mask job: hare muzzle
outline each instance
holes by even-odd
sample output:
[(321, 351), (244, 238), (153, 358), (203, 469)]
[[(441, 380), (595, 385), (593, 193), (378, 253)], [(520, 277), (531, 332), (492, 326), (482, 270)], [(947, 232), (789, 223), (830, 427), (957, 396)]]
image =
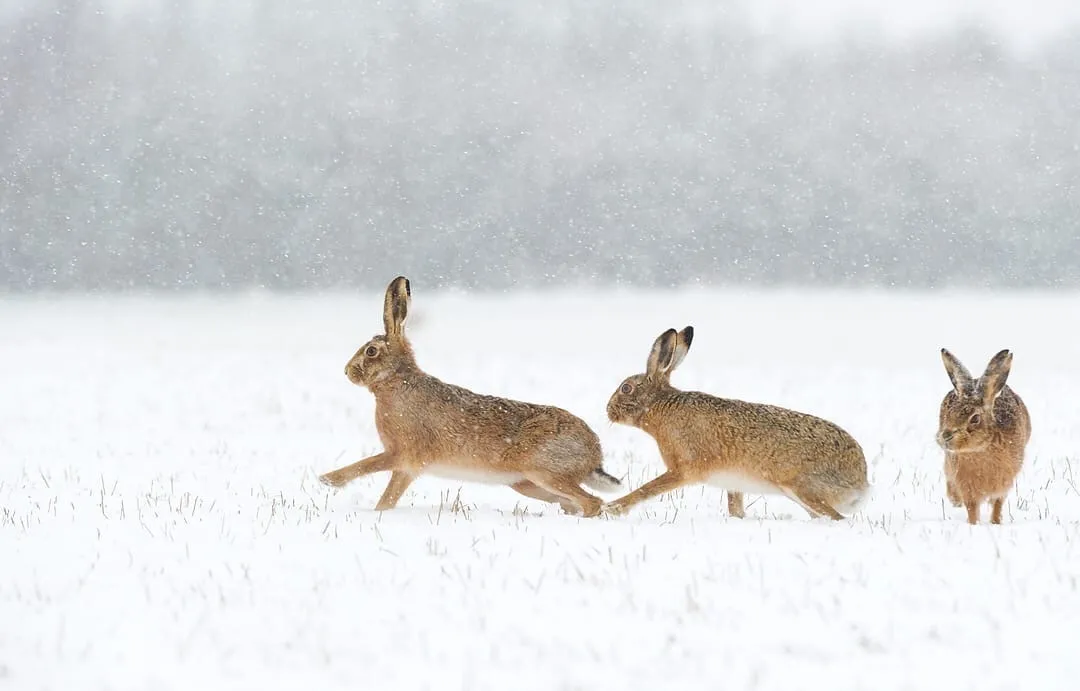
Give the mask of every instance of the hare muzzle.
[(361, 365), (354, 361), (350, 361), (345, 367), (344, 373), (351, 383), (359, 385), (363, 384), (363, 379), (364, 373)]

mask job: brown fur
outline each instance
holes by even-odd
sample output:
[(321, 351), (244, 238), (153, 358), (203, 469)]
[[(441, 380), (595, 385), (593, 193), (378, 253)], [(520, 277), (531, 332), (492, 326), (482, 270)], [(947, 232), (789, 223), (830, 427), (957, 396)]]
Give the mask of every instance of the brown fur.
[(602, 469), (602, 450), (598, 437), (583, 420), (560, 408), (483, 395), (440, 380), (420, 370), (403, 329), (411, 297), (410, 283), (402, 276), (389, 283), (384, 301), (384, 334), (375, 336), (358, 350), (345, 366), (345, 374), (353, 383), (367, 388), (375, 395), (375, 423), (384, 452), (322, 475), (321, 481), (337, 488), (361, 476), (380, 471), (391, 471), (391, 479), (376, 507), (377, 511), (393, 508), (414, 479), (425, 473), (474, 481), (507, 485), (524, 496), (560, 504), (566, 512), (597, 516), (602, 501), (579, 486), (583, 483), (597, 490), (615, 491), (621, 483)]
[(940, 405), (937, 441), (945, 453), (944, 470), (947, 496), (952, 505), (965, 507), (969, 524), (978, 524), (981, 504), (985, 501), (991, 502), (991, 523), (1000, 524), (1004, 501), (1023, 465), (1025, 450), (1031, 434), (1030, 416), (1024, 402), (1005, 383), (1011, 369), (1012, 353), (1003, 349), (992, 358), (982, 376), (976, 381), (964, 366), (944, 347), (940, 354), (953, 387), (944, 397)]
[(721, 398), (700, 392), (675, 389), (670, 383), (670, 374), (684, 358), (693, 339), (693, 328), (688, 326), (681, 333), (669, 328), (655, 340), (648, 359), (646, 372), (626, 378), (612, 395), (606, 408), (610, 421), (637, 427), (654, 437), (667, 471), (621, 498), (604, 505), (605, 512), (620, 514), (639, 502), (689, 484), (710, 483), (728, 490), (728, 514), (743, 518), (743, 491), (784, 494), (804, 507), (813, 516), (827, 516), (838, 521), (844, 517), (839, 511), (855, 508), (869, 493), (866, 461), (861, 447), (849, 434), (831, 422), (810, 415), (775, 406)]

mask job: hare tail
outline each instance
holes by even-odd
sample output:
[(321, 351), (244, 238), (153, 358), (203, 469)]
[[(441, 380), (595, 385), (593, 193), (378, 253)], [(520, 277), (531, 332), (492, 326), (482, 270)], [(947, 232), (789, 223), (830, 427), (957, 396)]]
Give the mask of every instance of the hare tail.
[(598, 491), (616, 491), (622, 487), (622, 482), (618, 479), (608, 473), (601, 467), (597, 467), (587, 476), (583, 482), (586, 486)]
[(854, 513), (862, 509), (872, 497), (874, 493), (874, 487), (869, 484), (861, 488), (851, 491), (836, 508), (838, 510), (846, 514)]

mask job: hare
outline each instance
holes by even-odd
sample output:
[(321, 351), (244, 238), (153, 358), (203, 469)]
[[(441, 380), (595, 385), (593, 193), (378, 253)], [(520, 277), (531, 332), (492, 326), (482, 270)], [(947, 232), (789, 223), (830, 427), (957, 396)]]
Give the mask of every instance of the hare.
[(678, 390), (669, 383), (670, 375), (685, 357), (693, 339), (693, 327), (687, 326), (680, 333), (670, 328), (657, 338), (648, 357), (646, 372), (627, 377), (609, 399), (606, 413), (612, 422), (637, 427), (655, 439), (667, 471), (623, 497), (604, 505), (603, 513), (618, 514), (647, 499), (689, 484), (707, 483), (727, 490), (729, 515), (744, 518), (744, 492), (784, 495), (802, 506), (814, 519), (823, 515), (838, 521), (845, 517), (839, 511), (851, 511), (859, 507), (870, 493), (865, 456), (859, 444), (843, 429), (824, 419), (776, 406), (715, 397), (703, 392)]
[(338, 488), (361, 476), (381, 471), (391, 471), (390, 480), (375, 508), (379, 511), (393, 509), (412, 482), (422, 474), (492, 484), (505, 484), (526, 497), (559, 504), (565, 512), (596, 517), (603, 502), (583, 489), (581, 483), (600, 491), (616, 491), (622, 483), (602, 469), (602, 450), (598, 437), (583, 420), (560, 408), (483, 395), (440, 380), (420, 370), (403, 329), (411, 301), (411, 284), (404, 276), (394, 278), (386, 289), (383, 314), (385, 333), (372, 338), (353, 355), (344, 369), (350, 382), (367, 388), (375, 397), (375, 423), (385, 451), (320, 476), (321, 482)]
[(991, 501), (991, 523), (1000, 524), (1004, 501), (1023, 465), (1025, 449), (1031, 434), (1030, 416), (1021, 398), (1006, 385), (1013, 356), (1009, 350), (1001, 350), (991, 359), (981, 377), (975, 381), (964, 366), (947, 349), (941, 348), (941, 358), (953, 386), (940, 403), (937, 442), (945, 453), (944, 469), (947, 497), (952, 505), (966, 507), (968, 524), (978, 524), (981, 502)]

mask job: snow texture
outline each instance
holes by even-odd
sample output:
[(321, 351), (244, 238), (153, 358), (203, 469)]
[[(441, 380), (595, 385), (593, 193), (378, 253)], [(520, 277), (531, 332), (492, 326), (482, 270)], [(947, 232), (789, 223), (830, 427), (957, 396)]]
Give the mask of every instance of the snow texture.
[[(668, 326), (695, 325), (694, 345), (673, 381), (677, 386), (789, 406), (837, 421), (864, 445), (876, 491), (863, 512), (846, 522), (815, 521), (786, 498), (749, 496), (746, 520), (728, 518), (721, 490), (695, 486), (654, 500), (619, 518), (581, 519), (502, 488), (428, 477), (416, 481), (393, 512), (372, 511), (388, 477), (370, 475), (335, 493), (317, 482), (317, 474), (379, 451), (370, 393), (347, 383), (342, 367), (355, 348), (380, 329), (381, 295), (206, 298), (19, 298), (0, 302), (0, 420), (0, 688), (27, 689), (688, 689), (1073, 689), (1080, 674), (1075, 622), (1080, 621), (1079, 405), (1073, 390), (1080, 348), (1060, 327), (1080, 306), (1077, 295), (669, 292), (567, 293), (474, 296), (430, 290), (415, 276), (410, 332), (421, 366), (437, 376), (481, 391), (560, 405), (583, 417), (602, 437), (607, 468), (634, 488), (662, 470), (654, 443), (642, 432), (607, 423), (603, 404), (624, 376), (642, 370), (652, 339)], [(1002, 526), (970, 526), (944, 499), (941, 453), (933, 443), (938, 403), (949, 385), (937, 351), (946, 345), (974, 372), (1004, 346), (1016, 353), (1010, 383), (1030, 407), (1035, 433)]]

